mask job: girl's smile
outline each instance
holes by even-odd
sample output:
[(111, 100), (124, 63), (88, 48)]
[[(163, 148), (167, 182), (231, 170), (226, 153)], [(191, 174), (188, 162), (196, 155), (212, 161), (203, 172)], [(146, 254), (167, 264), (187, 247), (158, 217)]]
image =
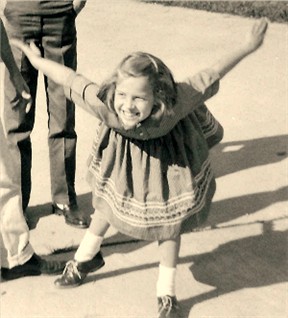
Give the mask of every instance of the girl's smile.
[(121, 120), (123, 124), (126, 129), (131, 129), (144, 120), (150, 115), (153, 108), (154, 103), (154, 99), (153, 92), (151, 85), (147, 76), (134, 77), (131, 76), (127, 77), (123, 77), (118, 81), (115, 92), (114, 103), (114, 107), (117, 114)]

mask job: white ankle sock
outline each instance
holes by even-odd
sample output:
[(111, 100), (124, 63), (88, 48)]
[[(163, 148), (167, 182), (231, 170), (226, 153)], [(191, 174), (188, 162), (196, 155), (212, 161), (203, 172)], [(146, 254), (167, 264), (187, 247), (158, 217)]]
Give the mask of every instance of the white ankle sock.
[(176, 272), (176, 268), (172, 268), (164, 266), (160, 264), (159, 267), (159, 274), (157, 284), (157, 297), (165, 296), (166, 295), (175, 296), (175, 284)]
[(82, 262), (90, 260), (100, 251), (100, 248), (104, 237), (95, 235), (88, 230), (87, 230), (75, 254), (74, 259), (79, 262)]

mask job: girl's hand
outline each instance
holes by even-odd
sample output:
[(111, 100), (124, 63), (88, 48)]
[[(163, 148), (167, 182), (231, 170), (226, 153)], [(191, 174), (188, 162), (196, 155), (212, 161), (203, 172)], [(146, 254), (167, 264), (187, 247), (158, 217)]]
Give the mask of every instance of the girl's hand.
[(16, 73), (18, 74), (10, 78), (13, 83), (16, 91), (16, 96), (12, 102), (12, 108), (19, 108), (24, 107), (26, 112), (27, 113), (28, 113), (31, 107), (32, 101), (31, 95), (30, 95), (28, 86), (22, 77), (20, 73)]
[[(29, 89), (26, 83), (20, 75), (16, 73), (11, 79), (15, 87), (17, 94), (15, 98), (12, 102), (12, 107), (15, 108), (25, 107), (27, 114), (31, 108), (32, 100), (29, 91)], [(21, 41), (16, 39), (11, 39), (10, 43), (15, 46), (19, 48), (28, 58), (33, 66), (37, 69), (37, 62), (41, 57), (41, 53), (33, 41), (28, 45)]]
[(268, 26), (268, 20), (265, 18), (263, 18), (258, 21), (255, 22), (253, 26), (251, 31), (248, 34), (246, 38), (245, 47), (249, 53), (251, 53), (257, 50), (262, 44), (264, 40), (265, 36)]
[(35, 69), (39, 70), (46, 76), (56, 83), (62, 86), (65, 86), (71, 74), (75, 74), (74, 70), (54, 61), (41, 57), (41, 53), (39, 49), (32, 41), (29, 45), (22, 42), (14, 39), (15, 40), (11, 40), (11, 44), (12, 44), (19, 48), (27, 57)]
[(28, 58), (32, 65), (37, 69), (38, 69), (38, 61), (42, 59), (41, 57), (41, 53), (39, 49), (35, 44), (34, 42), (30, 42), (30, 44), (26, 44), (23, 42), (17, 39), (11, 39), (10, 43), (15, 46), (19, 48)]
[(24, 110), (25, 108), (25, 112), (28, 113), (31, 107), (32, 103), (32, 99), (30, 94), (25, 91), (22, 91), (22, 92), (20, 95), (17, 91), (15, 98), (11, 101), (11, 105), (13, 109), (17, 109), (19, 110), (23, 108)]

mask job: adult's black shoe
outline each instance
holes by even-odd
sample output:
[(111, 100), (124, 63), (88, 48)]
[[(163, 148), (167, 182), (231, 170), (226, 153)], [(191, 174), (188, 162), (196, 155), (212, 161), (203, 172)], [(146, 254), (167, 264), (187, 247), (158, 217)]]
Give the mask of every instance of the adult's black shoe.
[(77, 204), (73, 205), (59, 205), (55, 203), (52, 206), (53, 213), (59, 215), (64, 215), (66, 224), (79, 228), (88, 228), (89, 226), (88, 218), (84, 216), (82, 212), (79, 208)]
[(43, 274), (50, 275), (56, 275), (62, 272), (65, 266), (65, 262), (61, 261), (50, 260), (50, 261), (43, 259), (34, 253), (28, 261), (21, 265), (16, 266), (10, 269), (6, 268), (1, 268), (1, 275), (3, 279), (7, 280), (11, 280), (27, 276), (35, 276)]

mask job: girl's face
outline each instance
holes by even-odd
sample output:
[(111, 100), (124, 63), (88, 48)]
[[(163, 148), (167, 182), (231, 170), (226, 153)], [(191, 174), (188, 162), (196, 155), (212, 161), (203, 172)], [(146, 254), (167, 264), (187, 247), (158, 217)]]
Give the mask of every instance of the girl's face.
[(124, 77), (119, 80), (116, 86), (114, 100), (114, 107), (117, 114), (126, 129), (131, 129), (144, 120), (150, 115), (154, 104), (154, 100), (153, 91), (151, 85), (147, 76), (134, 77), (130, 76), (128, 77)]

